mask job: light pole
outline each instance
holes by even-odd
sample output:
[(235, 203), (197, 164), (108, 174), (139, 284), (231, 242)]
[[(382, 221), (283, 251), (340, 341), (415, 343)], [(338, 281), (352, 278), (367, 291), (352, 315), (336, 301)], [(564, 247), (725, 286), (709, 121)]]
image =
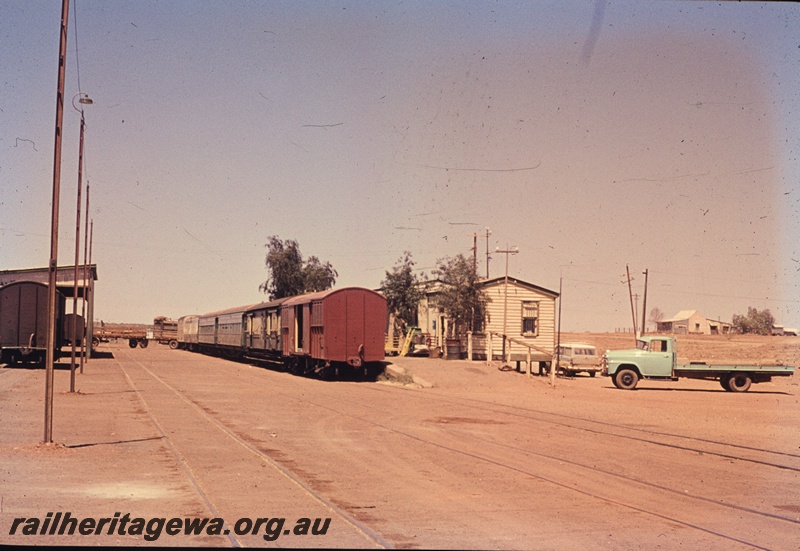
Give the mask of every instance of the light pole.
[[(94, 102), (85, 94), (80, 92), (72, 97), (73, 108), (81, 114), (80, 128), (77, 195), (77, 210), (75, 240), (75, 246), (73, 288), (73, 305), (71, 350), (70, 392), (75, 392), (76, 358), (76, 343), (78, 336), (77, 303), (78, 295), (78, 269), (80, 246), (81, 204), (82, 180), (85, 122), (83, 108), (78, 109), (75, 105), (75, 99), (79, 97), (78, 103), (82, 105), (90, 105)], [(85, 270), (82, 277), (86, 277)], [(83, 333), (80, 338), (83, 340)]]
[(65, 77), (67, 33), (68, 24), (69, 0), (62, 0), (62, 8), (60, 32), (59, 63), (57, 91), (54, 154), (53, 182), (51, 215), (51, 239), (50, 256), (48, 268), (48, 324), (46, 357), (44, 431), (44, 444), (52, 443), (52, 428), (54, 372), (54, 365), (56, 342), (56, 311), (58, 307), (56, 300), (58, 237), (58, 228), (60, 189), (60, 176), (63, 111), (63, 96)]

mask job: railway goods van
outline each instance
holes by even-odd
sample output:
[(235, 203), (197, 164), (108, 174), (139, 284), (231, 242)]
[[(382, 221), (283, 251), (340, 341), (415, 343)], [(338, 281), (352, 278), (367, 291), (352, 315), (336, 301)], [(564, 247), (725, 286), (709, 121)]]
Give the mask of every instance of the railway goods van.
[(345, 364), (355, 368), (366, 369), (364, 364), (372, 364), (384, 359), (385, 328), (387, 316), (386, 298), (377, 292), (361, 288), (343, 288), (298, 296), (289, 299), (281, 305), (281, 319), (283, 355), (289, 359), (290, 367), (302, 372), (334, 364)]
[[(48, 322), (48, 285), (36, 282), (20, 281), (0, 287), (0, 361), (9, 364), (20, 362), (44, 362), (46, 357)], [(64, 325), (65, 297), (56, 291), (55, 347), (56, 357), (60, 348), (64, 343)]]

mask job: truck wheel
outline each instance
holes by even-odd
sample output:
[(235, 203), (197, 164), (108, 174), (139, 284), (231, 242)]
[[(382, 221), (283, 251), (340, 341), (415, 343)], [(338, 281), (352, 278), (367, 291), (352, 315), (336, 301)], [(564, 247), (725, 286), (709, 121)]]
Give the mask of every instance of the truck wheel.
[(725, 390), (726, 391), (730, 392), (731, 390), (730, 383), (730, 379), (731, 375), (729, 374), (725, 374), (721, 376), (719, 380), (721, 385)]
[(617, 371), (614, 382), (617, 387), (624, 390), (633, 390), (637, 385), (639, 378), (637, 373), (631, 369), (624, 369)]
[(732, 392), (744, 392), (748, 390), (752, 384), (752, 380), (750, 375), (745, 373), (744, 374), (740, 374), (731, 374), (728, 384), (729, 387)]
[(169, 341), (169, 347), (174, 350), (178, 348), (178, 344), (177, 340), (173, 340), (175, 339)]
[(596, 372), (594, 371), (590, 371), (589, 373), (590, 377), (594, 377), (596, 376)]
[(93, 337), (92, 340), (92, 348), (97, 348), (97, 347), (100, 343), (100, 342), (99, 338), (95, 337)]
[(136, 348), (136, 347), (138, 343), (136, 339), (129, 339), (129, 347), (132, 348)]
[(140, 348), (147, 348), (148, 344), (148, 340), (146, 339), (141, 339), (138, 344)]

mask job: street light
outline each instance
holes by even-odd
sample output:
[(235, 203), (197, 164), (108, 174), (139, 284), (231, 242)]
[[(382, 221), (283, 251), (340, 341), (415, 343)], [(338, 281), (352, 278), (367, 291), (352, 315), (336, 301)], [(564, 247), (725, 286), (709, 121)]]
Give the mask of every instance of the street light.
[(79, 92), (74, 96), (72, 100), (73, 108), (82, 113), (82, 109), (75, 107), (75, 98), (79, 97), (78, 102), (79, 104), (88, 105), (93, 105), (93, 100), (85, 93)]
[[(78, 288), (78, 268), (80, 244), (81, 203), (84, 142), (85, 121), (83, 109), (75, 106), (75, 99), (78, 98), (78, 103), (82, 105), (90, 105), (94, 102), (85, 93), (79, 92), (72, 99), (73, 108), (81, 114), (80, 128), (77, 197), (77, 210), (75, 240), (75, 252), (73, 286), (73, 305), (71, 350), (70, 392), (75, 392), (76, 356), (76, 342), (78, 338), (77, 308)], [(83, 278), (87, 277), (83, 269)], [(83, 341), (83, 334), (80, 339)]]

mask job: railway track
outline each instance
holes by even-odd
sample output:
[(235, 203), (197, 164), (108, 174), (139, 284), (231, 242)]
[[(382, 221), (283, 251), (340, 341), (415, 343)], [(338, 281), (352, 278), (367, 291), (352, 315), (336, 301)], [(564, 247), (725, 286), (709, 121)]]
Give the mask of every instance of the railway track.
[[(633, 459), (646, 447), (664, 448), (664, 464), (696, 461), (698, 455), (706, 456), (732, 476), (746, 465), (769, 472), (800, 473), (799, 454), (636, 427), (614, 425), (578, 415), (568, 415), (527, 407), (513, 407), (468, 397), (447, 395), (438, 392), (346, 383), (349, 392), (342, 394), (336, 384), (318, 387), (313, 394), (300, 397), (288, 386), (284, 388), (270, 378), (271, 396), (290, 409), (315, 410), (310, 418), (345, 419), (355, 427), (370, 427), (413, 445), (429, 449), (433, 455), (443, 454), (461, 457), (463, 461), (515, 477), (538, 481), (601, 505), (648, 517), (653, 521), (698, 532), (723, 546), (733, 544), (759, 549), (775, 548), (771, 535), (796, 531), (800, 520), (795, 516), (771, 512), (756, 504), (747, 503), (742, 496), (720, 495), (718, 489), (695, 486), (689, 490), (673, 474), (662, 481), (638, 474), (634, 470), (607, 468), (587, 459), (576, 458), (569, 446), (576, 442), (586, 444), (588, 439), (612, 439), (624, 446)], [(317, 490), (292, 468), (284, 466), (263, 450), (249, 428), (226, 421), (188, 385), (171, 380), (140, 364), (141, 370), (242, 449), (264, 461), (360, 532), (371, 544), (387, 547), (392, 544), (333, 502), (337, 499)], [(501, 432), (475, 431), (476, 417), (500, 425), (520, 425), (522, 434), (545, 425), (558, 429), (560, 439), (570, 445), (555, 444), (545, 450), (537, 447), (532, 439), (513, 443)], [(447, 425), (445, 430), (427, 418), (410, 419), (396, 414), (398, 401), (405, 403), (405, 410), (423, 411), (425, 407), (448, 414), (434, 418)], [(264, 384), (266, 373), (257, 369), (244, 369), (239, 374), (239, 383), (250, 385)], [(299, 470), (306, 473), (313, 469), (313, 460)], [(377, 394), (380, 399), (364, 400), (364, 396)], [(636, 499), (628, 495), (633, 488), (639, 492)]]
[[(681, 504), (675, 509), (686, 508), (685, 501), (696, 501), (705, 508), (713, 507), (739, 515), (739, 522), (744, 525), (759, 524), (764, 520), (778, 521), (791, 530), (796, 530), (800, 520), (797, 516), (777, 514), (751, 507), (744, 506), (700, 494), (693, 494), (677, 487), (660, 484), (644, 478), (626, 475), (573, 459), (569, 456), (542, 453), (512, 445), (494, 438), (480, 437), (456, 425), (447, 427), (450, 432), (457, 432), (460, 438), (474, 441), (478, 446), (458, 446), (443, 444), (439, 441), (422, 437), (407, 430), (374, 421), (373, 415), (353, 415), (348, 412), (355, 402), (349, 401), (348, 408), (333, 408), (325, 404), (312, 402), (318, 407), (394, 432), (432, 447), (439, 448), (537, 479), (542, 480), (559, 487), (611, 504), (704, 532), (722, 539), (759, 549), (769, 549), (773, 547), (704, 526), (701, 522), (689, 520), (678, 515), (665, 514), (656, 509), (624, 498), (609, 497), (602, 492), (574, 487), (573, 477), (545, 476), (538, 468), (542, 466), (543, 459), (558, 467), (566, 464), (586, 472), (577, 479), (584, 479), (586, 475), (607, 477), (613, 481), (643, 487), (651, 491), (675, 497)], [(567, 424), (562, 422), (552, 422), (560, 427), (591, 432), (609, 437), (630, 439), (642, 443), (667, 447), (678, 453), (716, 455), (723, 458), (744, 462), (755, 463), (770, 468), (800, 472), (800, 467), (731, 454), (725, 454), (643, 438)], [(539, 422), (543, 419), (525, 413), (509, 412), (501, 408), (485, 405), (484, 410), (499, 416), (513, 416)], [(474, 407), (476, 400), (470, 399), (457, 400), (445, 399), (447, 403), (456, 406), (468, 403)], [(512, 452), (534, 461), (508, 461), (506, 452)], [(787, 454), (779, 451), (757, 449), (760, 453), (781, 455), (797, 458), (797, 454)], [(503, 453), (476, 453), (471, 450), (476, 448), (505, 450)], [(734, 444), (712, 442), (736, 448), (741, 447)], [(537, 468), (520, 468), (520, 465), (536, 465)], [(683, 437), (703, 443), (706, 439)], [(593, 424), (594, 420), (577, 418)], [(659, 431), (642, 431), (656, 435)], [(334, 396), (324, 396), (331, 400), (336, 400)], [(749, 451), (754, 448), (741, 446)], [(631, 428), (634, 433), (641, 429)], [(601, 488), (605, 483), (596, 485)]]
[[(217, 503), (214, 488), (215, 483), (209, 480), (208, 470), (201, 467), (210, 459), (193, 457), (190, 447), (185, 445), (186, 440), (173, 435), (177, 432), (171, 419), (166, 421), (160, 411), (173, 411), (182, 405), (184, 412), (188, 409), (191, 413), (183, 423), (193, 426), (191, 432), (195, 433), (198, 425), (196, 419), (200, 418), (217, 433), (216, 437), (227, 441), (225, 462), (230, 464), (232, 455), (245, 455), (244, 464), (256, 462), (252, 467), (245, 465), (249, 472), (258, 472), (260, 467), (267, 465), (272, 469), (271, 476), (266, 477), (270, 485), (277, 485), (276, 478), (283, 478), (294, 494), (303, 494), (297, 500), (315, 501), (320, 512), (349, 526), (359, 543), (380, 548), (392, 548), (391, 544), (308, 485), (303, 479), (274, 460), (225, 423), (155, 373), (141, 362), (128, 360), (129, 366), (117, 361), (119, 368), (172, 455), (182, 467), (186, 477), (213, 517), (226, 518), (253, 516), (252, 509), (240, 508), (239, 514), (232, 510), (231, 504)], [(166, 391), (161, 393), (160, 407), (156, 408), (152, 402), (145, 398), (143, 388), (152, 389), (152, 384), (133, 373), (130, 363), (146, 374), (150, 380), (159, 384)], [(225, 535), (234, 547), (264, 544), (257, 537), (236, 535), (229, 525), (225, 526)], [(211, 457), (212, 463), (217, 461), (219, 457)], [(288, 531), (283, 534), (290, 537)]]
[[(588, 432), (606, 437), (628, 440), (696, 453), (711, 455), (793, 471), (800, 472), (800, 454), (778, 450), (772, 450), (729, 442), (623, 425), (609, 423), (586, 417), (556, 413), (523, 406), (499, 406), (495, 403), (463, 397), (458, 402), (436, 392), (408, 389), (408, 391), (421, 394), (427, 400), (434, 396), (443, 402), (461, 405), (468, 404), (472, 407), (493, 414), (511, 416), (568, 429)], [(772, 457), (798, 460), (792, 465), (776, 462)], [(760, 458), (742, 455), (743, 451), (764, 455)], [(669, 440), (691, 443), (687, 444), (674, 443)], [(733, 450), (728, 452), (719, 451), (722, 449)], [(703, 449), (703, 445), (711, 446)]]

